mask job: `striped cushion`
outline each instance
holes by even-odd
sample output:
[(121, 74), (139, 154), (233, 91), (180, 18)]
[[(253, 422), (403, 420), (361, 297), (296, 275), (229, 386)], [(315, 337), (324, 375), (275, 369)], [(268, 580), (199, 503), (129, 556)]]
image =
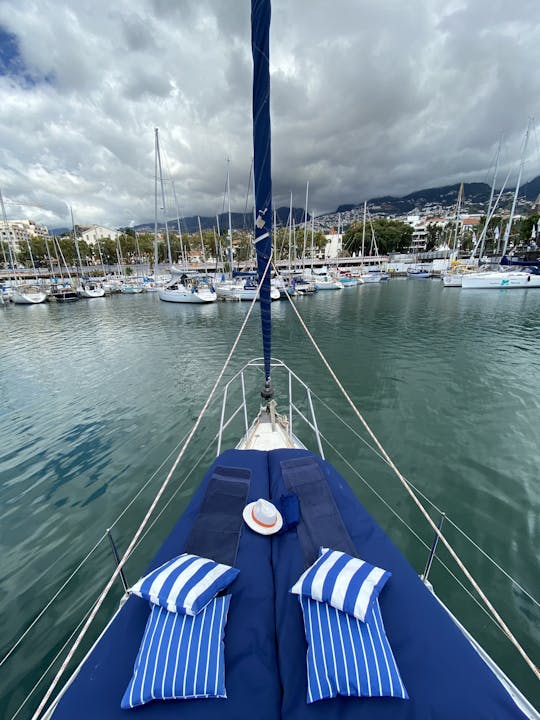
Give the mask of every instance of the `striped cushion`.
[(328, 603), (335, 608), (354, 616), (359, 620), (364, 621), (385, 583), (391, 577), (391, 573), (345, 553), (321, 547), (321, 553), (318, 559), (301, 576), (291, 589), (291, 593), (308, 596), (315, 600)]
[(121, 701), (121, 708), (128, 709), (159, 699), (207, 698), (211, 697), (226, 698), (226, 691), (224, 681), (224, 649), (223, 638), (231, 595), (213, 599), (197, 616), (170, 612), (157, 605), (152, 605), (151, 610), (134, 668), (134, 673)]
[(129, 591), (143, 598), (172, 612), (178, 612), (194, 615), (201, 611), (218, 593), (228, 587), (237, 577), (239, 570), (195, 555), (184, 554), (167, 562), (138, 581)]
[(308, 685), (307, 702), (311, 703), (339, 695), (365, 697), (392, 697), (409, 699), (402, 681), (384, 629), (378, 601), (374, 603), (364, 622), (334, 608), (327, 603), (320, 603), (306, 596), (299, 596), (302, 607), (306, 637), (308, 643), (307, 662)]

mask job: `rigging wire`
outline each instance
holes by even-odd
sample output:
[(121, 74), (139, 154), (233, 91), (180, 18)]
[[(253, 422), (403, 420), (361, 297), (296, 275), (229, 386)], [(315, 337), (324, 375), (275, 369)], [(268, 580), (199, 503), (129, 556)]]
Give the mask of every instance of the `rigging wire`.
[[(0, 668), (5, 663), (28, 634), (50, 607), (71, 581), (78, 573), (101, 544), (107, 537), (106, 531), (102, 535), (83, 559), (77, 566), (52, 597), (30, 624), (0, 661)], [(183, 439), (178, 442), (150, 477), (143, 485), (127, 505), (116, 518), (108, 529), (113, 529), (137, 499), (144, 491), (189, 434), (187, 432)]]
[(202, 420), (236, 349), (259, 296), (260, 290), (272, 263), (272, 253), (270, 253), (264, 272), (257, 286), (257, 290), (223, 366), (187, 438), (143, 519), (133, 537), (128, 547), (99, 597), (93, 609), (80, 632), (34, 714), (31, 720), (37, 720), (62, 676), (108, 594), (113, 584), (139, 540), (155, 509)]
[(301, 325), (320, 358), (342, 394), (374, 442), (401, 483), (428, 523), (437, 535), (461, 570), (495, 618), (507, 637), (517, 650), (538, 679), (540, 679), (540, 672), (495, 608), (443, 534), (431, 518), (429, 514), (420, 501), (412, 488), (390, 457), (362, 414), (355, 405), (329, 364), (303, 320), (287, 292), (287, 297)]
[[(445, 514), (445, 520), (469, 542), (495, 567), (533, 603), (540, 608), (540, 602), (514, 578), (470, 536), (458, 525), (454, 522), (448, 514)], [(363, 437), (337, 413), (321, 398), (315, 393), (311, 391), (312, 396), (316, 399), (359, 440), (387, 465), (387, 461), (381, 453)], [(407, 481), (423, 499), (431, 505), (440, 515), (444, 511), (436, 505), (421, 489), (408, 479)]]
[[(134, 551), (139, 547), (173, 500), (175, 499), (193, 473), (197, 468), (213, 443), (217, 440), (218, 435), (216, 432), (207, 449), (203, 452), (174, 492), (165, 505), (141, 537), (134, 549)], [(47, 667), (10, 720), (14, 720), (39, 686), (59, 657), (63, 652), (84, 622), (88, 617), (93, 608), (94, 602), (92, 605), (76, 626), (52, 661)], [(183, 441), (182, 439), (173, 449), (152, 476), (152, 479)], [(142, 491), (139, 491), (122, 513), (115, 521), (113, 525), (117, 523), (120, 518), (139, 495)], [(102, 537), (99, 542), (101, 542), (107, 537), (106, 532)], [(143, 487), (147, 487), (148, 481)], [(187, 433), (183, 438), (187, 437)]]
[(27, 694), (20, 706), (11, 717), (10, 720), (15, 720), (23, 708), (37, 689), (45, 677), (69, 644), (77, 632), (84, 622), (89, 616), (93, 609), (95, 603), (93, 602), (91, 606), (70, 635), (34, 685)]
[[(331, 442), (321, 433), (319, 433), (328, 445), (343, 461), (350, 469), (375, 495), (387, 508), (411, 533), (429, 552), (430, 547), (402, 517), (397, 512), (353, 466)], [(439, 556), (435, 555), (435, 560), (439, 562), (475, 603), (494, 624), (498, 630), (502, 632), (501, 628), (495, 619), (473, 594)]]

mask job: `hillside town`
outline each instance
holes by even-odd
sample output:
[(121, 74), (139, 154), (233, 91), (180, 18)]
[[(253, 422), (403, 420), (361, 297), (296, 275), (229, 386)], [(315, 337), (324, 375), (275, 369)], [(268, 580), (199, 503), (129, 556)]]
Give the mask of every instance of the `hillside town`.
[[(485, 219), (485, 213), (476, 199), (468, 199), (465, 194), (458, 212), (457, 200), (419, 203), (407, 212), (402, 212), (386, 199), (369, 201), (366, 205), (366, 233), (370, 247), (365, 247), (365, 253), (371, 255), (378, 251), (374, 227), (391, 220), (412, 229), (407, 234), (411, 241), (401, 251), (414, 254), (448, 249), (454, 241), (457, 250), (468, 250), (474, 247)], [(364, 221), (364, 205), (345, 206), (339, 211), (308, 218), (306, 233), (303, 221), (294, 226), (293, 254), (297, 256), (303, 250), (309, 255), (325, 260), (358, 255), (358, 249), (351, 250), (346, 239), (357, 224), (361, 228)], [(104, 249), (108, 246), (108, 263), (124, 260), (121, 253), (126, 252), (128, 262), (147, 261), (152, 257), (153, 234), (149, 226), (137, 232), (129, 228), (114, 228), (97, 225), (75, 225), (77, 243), (83, 250), (85, 264), (103, 263)], [(28, 260), (27, 255), (38, 240), (45, 240), (44, 249), (54, 257), (58, 255), (54, 248), (55, 239), (69, 239), (73, 245), (73, 230), (60, 232), (28, 219), (6, 219), (0, 225), (0, 238), (2, 249), (0, 261), (6, 269), (10, 266), (10, 252), (17, 254), (18, 260)], [(158, 227), (158, 242), (164, 249), (168, 234), (169, 243), (183, 250), (175, 257), (195, 266), (205, 263), (214, 264), (220, 260), (214, 232), (207, 230), (192, 234), (182, 230), (176, 220), (171, 220), (166, 234), (163, 222)], [(232, 251), (235, 259), (241, 261), (249, 259), (250, 232), (245, 229), (232, 229)], [(510, 213), (513, 190), (501, 194), (500, 205), (492, 231), (499, 238)], [(540, 195), (533, 201), (520, 197), (514, 217), (516, 228), (522, 220), (540, 213)], [(288, 225), (278, 224), (281, 249), (289, 253)], [(228, 233), (222, 231), (222, 244), (229, 244)], [(307, 247), (302, 248), (304, 235), (310, 236)], [(75, 253), (67, 250), (70, 262), (75, 261)], [(535, 250), (536, 229), (531, 238)], [(316, 238), (311, 249), (311, 234)], [(159, 254), (166, 260), (165, 249)], [(295, 216), (304, 212), (294, 209)], [(47, 246), (50, 237), (52, 248)], [(134, 241), (126, 244), (130, 237)]]

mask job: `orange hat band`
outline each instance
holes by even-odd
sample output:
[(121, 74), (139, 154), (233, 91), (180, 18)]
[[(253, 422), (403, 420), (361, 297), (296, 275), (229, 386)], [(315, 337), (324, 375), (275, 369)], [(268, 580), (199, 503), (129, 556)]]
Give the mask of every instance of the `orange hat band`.
[(274, 527), (277, 521), (278, 520), (273, 520), (275, 521), (269, 524), (265, 523), (264, 523), (257, 519), (254, 514), (254, 508), (252, 508), (251, 512), (251, 516), (254, 522), (263, 527), (270, 528)]

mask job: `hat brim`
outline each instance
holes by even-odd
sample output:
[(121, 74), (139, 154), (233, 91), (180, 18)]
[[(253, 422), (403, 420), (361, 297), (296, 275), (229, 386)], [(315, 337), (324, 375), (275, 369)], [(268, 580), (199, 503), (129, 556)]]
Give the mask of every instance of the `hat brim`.
[(270, 535), (275, 534), (281, 530), (283, 526), (283, 519), (281, 514), (277, 508), (276, 509), (277, 518), (275, 524), (271, 527), (265, 527), (256, 523), (253, 519), (252, 514), (252, 510), (256, 503), (256, 501), (250, 503), (243, 508), (243, 518), (245, 522), (251, 529), (259, 534), (266, 535)]

